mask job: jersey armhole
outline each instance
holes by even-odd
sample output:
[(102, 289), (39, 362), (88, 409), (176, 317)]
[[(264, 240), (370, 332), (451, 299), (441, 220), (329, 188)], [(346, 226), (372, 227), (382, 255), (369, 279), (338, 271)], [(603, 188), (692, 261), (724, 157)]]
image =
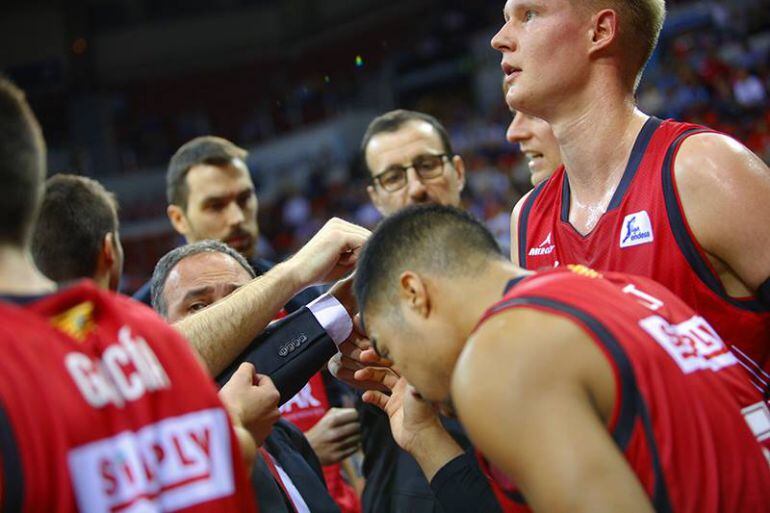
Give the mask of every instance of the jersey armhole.
[(693, 135), (708, 133), (719, 133), (705, 128), (692, 128), (679, 135), (669, 146), (666, 152), (662, 169), (662, 181), (663, 193), (668, 220), (677, 245), (690, 266), (699, 278), (709, 289), (726, 302), (741, 309), (753, 312), (769, 312), (770, 308), (766, 306), (756, 298), (744, 299), (739, 299), (729, 296), (712, 265), (706, 256), (705, 251), (695, 237), (684, 213), (675, 177), (675, 161), (682, 144), (687, 138)]
[(543, 181), (531, 191), (525, 201), (517, 219), (518, 251), (519, 266), (525, 269), (527, 268), (526, 264), (527, 248), (526, 250), (527, 240), (527, 233), (529, 216), (535, 201), (550, 180)]
[(636, 428), (637, 422), (641, 423), (648, 445), (654, 478), (651, 500), (657, 512), (672, 512), (667, 486), (648, 408), (638, 386), (632, 364), (625, 350), (612, 333), (597, 319), (590, 314), (572, 305), (550, 298), (535, 296), (519, 296), (503, 302), (490, 309), (486, 319), (509, 308), (520, 307), (527, 307), (562, 316), (574, 322), (594, 340), (605, 355), (613, 369), (616, 377), (616, 386), (620, 391), (616, 398), (610, 423), (615, 426), (608, 426), (608, 431), (622, 453), (626, 451)]

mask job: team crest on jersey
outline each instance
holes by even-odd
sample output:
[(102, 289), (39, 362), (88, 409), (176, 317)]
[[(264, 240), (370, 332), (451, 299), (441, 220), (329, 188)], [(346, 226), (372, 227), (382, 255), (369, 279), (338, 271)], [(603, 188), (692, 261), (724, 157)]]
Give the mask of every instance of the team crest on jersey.
[(650, 219), (647, 211), (641, 211), (636, 213), (630, 214), (625, 217), (623, 223), (620, 236), (620, 248), (626, 248), (653, 242), (654, 237)]
[(555, 246), (552, 241), (552, 232), (549, 232), (546, 238), (536, 247), (531, 248), (527, 255), (532, 256), (542, 256), (551, 254), (555, 250)]
[(53, 326), (60, 331), (81, 342), (84, 340), (94, 327), (93, 316), (94, 304), (89, 301), (77, 305), (62, 313), (52, 318), (50, 321)]

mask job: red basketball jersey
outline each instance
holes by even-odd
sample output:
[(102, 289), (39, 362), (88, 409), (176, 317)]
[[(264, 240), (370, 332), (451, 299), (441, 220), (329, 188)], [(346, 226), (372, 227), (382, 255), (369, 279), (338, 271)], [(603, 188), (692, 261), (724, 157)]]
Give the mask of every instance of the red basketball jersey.
[(674, 177), (674, 164), (679, 148), (686, 137), (710, 130), (691, 124), (650, 118), (643, 128), (634, 146), (624, 175), (606, 211), (592, 231), (584, 237), (569, 222), (570, 200), (570, 185), (564, 167), (560, 167), (549, 180), (536, 188), (522, 206), (518, 222), (518, 259), (521, 266), (532, 270), (566, 264), (582, 264), (598, 270), (622, 272), (649, 277), (663, 284), (708, 320), (731, 347), (740, 361), (753, 373), (754, 384), (767, 392), (770, 378), (770, 311), (754, 297), (736, 299), (728, 296), (705, 253), (693, 235), (683, 212)]
[[(612, 418), (606, 427), (647, 493), (656, 510), (683, 513), (757, 513), (770, 511), (770, 413), (759, 392), (749, 383), (747, 373), (705, 320), (664, 287), (649, 279), (617, 273), (600, 274), (582, 266), (547, 270), (518, 282), (506, 294), (503, 300), (488, 310), (480, 324), (493, 315), (515, 308), (535, 309), (566, 318), (579, 326), (593, 339), (614, 370), (617, 396)], [(490, 469), (489, 473), (512, 500), (523, 500), (500, 472)]]
[(28, 512), (136, 512), (140, 511), (231, 512), (256, 512), (256, 507), (235, 435), (214, 386), (184, 340), (149, 309), (133, 300), (99, 290), (90, 282), (84, 282), (22, 307), (0, 300), (0, 448), (2, 452), (2, 481), (4, 510)]

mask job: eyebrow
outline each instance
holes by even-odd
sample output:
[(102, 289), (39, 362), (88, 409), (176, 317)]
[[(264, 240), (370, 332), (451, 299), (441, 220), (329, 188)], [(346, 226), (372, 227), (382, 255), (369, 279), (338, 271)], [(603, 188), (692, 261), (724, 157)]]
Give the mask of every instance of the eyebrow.
[(204, 286), (189, 290), (185, 294), (182, 299), (181, 303), (184, 304), (191, 300), (203, 295), (213, 292), (215, 286), (207, 285), (209, 286)]
[[(427, 151), (414, 156), (410, 162), (412, 164), (419, 159), (427, 157), (437, 157), (440, 155), (450, 155), (446, 153), (434, 153), (431, 151)], [(397, 169), (403, 169), (407, 167), (400, 164), (392, 163), (394, 164), (390, 164), (383, 169), (378, 174), (384, 173), (384, 172)]]
[(252, 187), (248, 187), (234, 193), (219, 196), (213, 195), (204, 197), (202, 201), (204, 203), (210, 203), (210, 202), (227, 200), (237, 198), (248, 193), (250, 194), (255, 193), (255, 189)]

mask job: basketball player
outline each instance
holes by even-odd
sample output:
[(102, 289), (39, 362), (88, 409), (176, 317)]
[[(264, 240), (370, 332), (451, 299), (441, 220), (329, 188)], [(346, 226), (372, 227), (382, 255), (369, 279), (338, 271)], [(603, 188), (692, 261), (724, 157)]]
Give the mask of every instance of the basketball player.
[(755, 385), (767, 390), (770, 359), (770, 224), (770, 174), (766, 165), (745, 147), (729, 137), (700, 126), (653, 118), (636, 109), (634, 94), (644, 66), (656, 44), (665, 16), (664, 0), (552, 0), (509, 0), (504, 7), (505, 23), (492, 40), (492, 46), (502, 53), (502, 66), (508, 87), (508, 107), (548, 121), (559, 143), (564, 166), (515, 206), (512, 219), (512, 251), (521, 267), (533, 269), (579, 262), (596, 269), (628, 272), (653, 278), (669, 288), (708, 320), (731, 345), (741, 363), (752, 371)]
[[(426, 434), (417, 450), (405, 452), (393, 440), (387, 418), (375, 408), (365, 407), (360, 409), (364, 458), (363, 469), (366, 483), (362, 497), (363, 510), (368, 513), (431, 512), (444, 513), (474, 511), (481, 513), (498, 513), (500, 509), (487, 481), (473, 458), (466, 457), (465, 449), (470, 449), (470, 443), (457, 422), (446, 418), (441, 429)], [(396, 109), (372, 120), (362, 139), (361, 154), (370, 182), (367, 191), (374, 205), (384, 217), (390, 215), (409, 205), (425, 203), (460, 206), (460, 195), (465, 183), (465, 167), (462, 157), (454, 154), (448, 133), (437, 119), (424, 113)], [(348, 344), (330, 363), (330, 368), (336, 376), (354, 385), (353, 372), (363, 366), (354, 356), (369, 346), (362, 344), (358, 347)]]
[(58, 174), (46, 180), (42, 203), (32, 238), (31, 249), (36, 266), (45, 276), (54, 281), (61, 287), (73, 281), (88, 278), (104, 289), (117, 292), (122, 273), (124, 256), (119, 234), (118, 205), (114, 195), (96, 181), (82, 176)]
[(519, 145), (520, 150), (525, 156), (530, 174), (531, 185), (536, 186), (549, 178), (561, 164), (561, 157), (558, 143), (548, 123), (540, 119), (527, 115), (522, 112), (516, 112), (506, 132), (506, 138), (510, 143)]
[[(256, 511), (238, 444), (253, 452), (239, 432), (238, 439), (212, 383), (184, 340), (148, 309), (84, 282), (56, 293), (56, 287), (35, 268), (30, 253), (31, 230), (40, 204), (45, 168), (45, 148), (40, 129), (21, 91), (6, 80), (0, 80), (0, 185), (4, 195), (0, 210), (0, 340), (3, 355), (0, 373), (0, 453), (2, 457), (2, 509), (9, 511), (103, 511), (118, 508), (151, 509), (155, 511)], [(239, 385), (248, 393), (255, 378), (252, 371)]]
[[(530, 275), (508, 261), (487, 229), (468, 215), (446, 206), (412, 207), (385, 220), (370, 239), (359, 260), (355, 288), (367, 332), (377, 352), (392, 360), (424, 400), (447, 404), (449, 397), (474, 443), (493, 464), (492, 474), (522, 503), (539, 512), (583, 511), (604, 512), (756, 513), (770, 511), (770, 454), (756, 439), (770, 434), (770, 414), (760, 393), (752, 388), (737, 360), (706, 321), (665, 288), (651, 280), (618, 273), (600, 273), (581, 266), (566, 266)], [(414, 433), (401, 430), (415, 398), (403, 402), (406, 384), (370, 368), (358, 374), (379, 375), (395, 390), (392, 395), (368, 391), (364, 398), (389, 412), (397, 439), (408, 446)]]

